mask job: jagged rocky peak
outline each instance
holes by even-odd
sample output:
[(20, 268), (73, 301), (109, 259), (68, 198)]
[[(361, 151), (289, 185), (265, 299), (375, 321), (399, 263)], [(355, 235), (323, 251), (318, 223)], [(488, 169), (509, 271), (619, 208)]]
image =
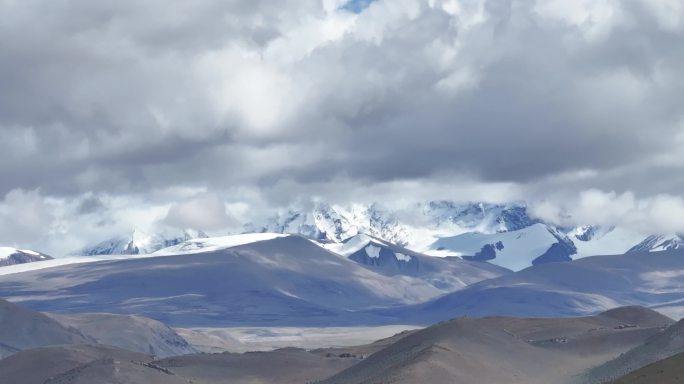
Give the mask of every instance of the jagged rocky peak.
[(477, 231), (483, 233), (490, 233), (514, 231), (528, 227), (541, 221), (530, 216), (526, 205), (522, 203), (501, 204), (481, 203), (483, 202), (460, 203), (442, 200), (429, 202), (423, 205), (423, 214), (432, 220), (433, 225), (439, 226), (445, 224), (451, 224), (467, 230)]
[(574, 229), (570, 231), (569, 236), (579, 241), (588, 242), (602, 237), (613, 231), (616, 227), (612, 226), (586, 225), (582, 225), (584, 226), (579, 226)]
[(365, 233), (398, 244), (403, 245), (408, 242), (409, 232), (407, 228), (400, 223), (392, 212), (383, 208), (378, 204), (353, 204), (347, 207), (334, 205), (324, 202), (317, 202), (309, 209), (289, 209), (270, 218), (265, 225), (257, 226), (250, 224), (245, 226), (245, 232), (264, 232), (300, 234), (313, 239), (324, 241), (341, 242), (358, 234)]
[(684, 248), (684, 235), (680, 234), (671, 234), (667, 235), (653, 235), (649, 236), (641, 242), (628, 250), (628, 253), (639, 252), (653, 252), (676, 249)]
[(585, 225), (576, 228), (573, 234), (576, 239), (582, 241), (589, 241), (595, 236), (596, 232), (596, 227), (591, 225)]
[(525, 228), (540, 222), (540, 220), (530, 217), (527, 207), (523, 205), (515, 205), (511, 206), (501, 206), (501, 210), (497, 218), (497, 221), (500, 225), (500, 231), (513, 231)]
[(395, 214), (377, 203), (374, 203), (364, 209), (356, 208), (354, 218), (358, 223), (359, 231), (395, 244), (403, 246), (407, 245), (411, 240), (411, 234), (408, 228), (399, 221)]
[(354, 236), (359, 233), (359, 227), (338, 209), (336, 209), (328, 203), (320, 202), (315, 204), (312, 212), (314, 224), (318, 231), (318, 238), (339, 242)]
[(269, 218), (264, 225), (257, 226), (252, 223), (245, 225), (244, 232), (280, 233), (299, 234), (317, 240), (339, 242), (356, 234), (356, 231), (348, 220), (337, 212), (335, 208), (325, 203), (318, 203), (309, 209), (301, 209), (291, 208), (287, 210), (276, 214)]

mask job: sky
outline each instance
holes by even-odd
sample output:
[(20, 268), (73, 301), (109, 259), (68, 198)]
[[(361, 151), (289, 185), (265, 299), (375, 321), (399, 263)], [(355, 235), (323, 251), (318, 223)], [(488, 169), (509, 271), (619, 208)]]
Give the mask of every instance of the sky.
[(599, 223), (666, 232), (684, 231), (684, 0), (356, 0), (351, 3), (340, 0), (207, 0), (94, 2), (89, 0), (0, 0), (0, 243), (60, 253), (132, 228), (149, 226), (196, 227), (220, 234), (286, 207), (319, 199), (336, 203), (382, 201), (393, 206), (434, 199), (501, 202), (525, 200), (539, 218), (565, 224)]

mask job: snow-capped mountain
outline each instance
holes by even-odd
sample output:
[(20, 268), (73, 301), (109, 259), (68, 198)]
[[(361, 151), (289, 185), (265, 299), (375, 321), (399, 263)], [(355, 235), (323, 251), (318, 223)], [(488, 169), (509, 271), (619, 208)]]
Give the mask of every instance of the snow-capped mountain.
[(390, 210), (377, 203), (367, 205), (353, 204), (346, 206), (317, 203), (311, 210), (291, 209), (274, 216), (265, 224), (260, 226), (251, 224), (245, 227), (246, 232), (296, 233), (319, 241), (340, 243), (359, 234), (366, 234), (392, 244), (409, 248), (425, 254), (437, 256), (468, 256), (477, 260), (486, 260), (507, 268), (519, 269), (540, 263), (554, 261), (566, 261), (587, 256), (625, 253), (636, 244), (642, 241), (647, 235), (633, 232), (623, 228), (586, 225), (571, 229), (562, 229), (541, 221), (530, 214), (525, 203), (496, 204), (484, 203), (460, 203), (449, 201), (432, 201), (414, 205), (399, 211)]
[(319, 203), (310, 211), (291, 209), (284, 214), (273, 217), (266, 225), (257, 228), (256, 232), (298, 233), (313, 239), (335, 243), (342, 243), (361, 233), (396, 246), (405, 247), (434, 256), (467, 256), (478, 261), (486, 261), (514, 270), (525, 268), (535, 263), (570, 260), (577, 251), (571, 239), (554, 227), (542, 223), (530, 215), (525, 204), (458, 203), (447, 201), (432, 201), (413, 206), (406, 211), (391, 211), (376, 203), (368, 205), (354, 204), (348, 207)]
[(626, 253), (635, 244), (641, 241), (646, 236), (630, 230), (626, 228), (610, 226), (611, 227), (595, 226), (583, 226), (570, 231), (567, 235), (573, 242), (578, 251), (573, 258), (579, 258), (600, 255), (610, 255)]
[(430, 224), (434, 227), (449, 225), (464, 230), (489, 234), (492, 233), (514, 231), (529, 227), (541, 221), (531, 217), (528, 213), (526, 205), (521, 203), (515, 203), (506, 205), (500, 204), (478, 203), (457, 203), (449, 201), (433, 201), (421, 205), (423, 215), (427, 217)]
[(554, 228), (541, 223), (536, 223), (534, 225), (513, 231), (490, 234), (475, 232), (471, 232), (455, 236), (441, 238), (433, 243), (428, 254), (437, 255), (452, 255), (478, 261), (486, 261), (516, 271), (538, 264), (555, 261), (572, 261), (572, 255), (576, 254), (576, 249), (572, 241), (566, 236)]
[(164, 248), (179, 244), (185, 241), (198, 238), (208, 238), (207, 234), (199, 230), (171, 231), (168, 230), (159, 232), (151, 233), (135, 229), (129, 235), (112, 238), (81, 250), (72, 253), (75, 255), (92, 256), (99, 255), (126, 255), (149, 254)]
[(19, 264), (30, 263), (39, 261), (43, 261), (53, 259), (50, 256), (37, 252), (29, 250), (22, 250), (10, 247), (0, 247), (0, 267)]
[(477, 282), (510, 273), (510, 271), (488, 263), (473, 262), (462, 260), (458, 258), (443, 258), (431, 257), (387, 242), (364, 234), (359, 234), (341, 243), (333, 243), (323, 244), (324, 247), (373, 271), (388, 276), (409, 276), (416, 277), (445, 292), (451, 292)]
[[(360, 234), (339, 243), (311, 241), (312, 243), (359, 264), (374, 272), (387, 276), (408, 276), (417, 278), (444, 292), (452, 292), (473, 283), (507, 274), (509, 270), (491, 264), (465, 261), (458, 258), (439, 258), (427, 256), (373, 237), (364, 234)], [(155, 252), (150, 256), (166, 256), (223, 251), (232, 248), (280, 238), (301, 236), (272, 233), (251, 233), (246, 234), (207, 238), (190, 240)]]
[[(266, 233), (299, 234), (316, 241), (327, 243), (341, 243), (361, 233), (388, 243), (433, 256), (460, 256), (481, 261), (488, 261), (506, 268), (517, 270), (541, 263), (555, 261), (565, 261), (595, 255), (622, 254), (633, 248), (637, 250), (648, 248), (654, 251), (672, 248), (684, 242), (680, 236), (650, 236), (633, 232), (624, 228), (586, 225), (572, 229), (562, 229), (533, 217), (525, 203), (495, 204), (485, 203), (461, 203), (443, 200), (414, 204), (399, 210), (389, 209), (378, 203), (338, 205), (320, 202), (306, 209), (292, 207), (275, 214), (263, 223), (247, 223), (243, 233)], [(201, 231), (168, 232), (170, 231), (148, 233), (137, 230), (128, 235), (116, 237), (74, 253), (78, 255), (148, 254), (198, 238), (207, 238)], [(204, 246), (198, 243), (183, 244), (183, 251)]]
[(608, 232), (613, 231), (614, 227), (610, 228), (606, 231), (601, 231), (600, 227), (592, 225), (586, 225), (575, 228), (571, 235), (577, 240), (585, 242), (591, 241), (593, 239), (598, 235), (603, 232)]
[(291, 209), (284, 213), (277, 214), (269, 219), (264, 225), (258, 226), (251, 224), (245, 226), (245, 232), (266, 232), (300, 234), (309, 238), (317, 240), (336, 242), (341, 242), (360, 233), (368, 234), (396, 244), (405, 245), (410, 242), (410, 232), (408, 227), (400, 223), (393, 213), (382, 208), (377, 204), (366, 205), (355, 204), (349, 207), (333, 206), (326, 203), (318, 203), (309, 211)]
[(684, 235), (671, 234), (669, 235), (653, 235), (649, 236), (641, 242), (628, 250), (627, 253), (642, 252), (646, 251), (651, 252), (655, 252), (674, 249), (684, 248)]
[[(431, 243), (439, 237), (470, 232), (489, 233), (497, 233), (517, 230), (531, 226), (540, 221), (529, 216), (525, 204), (500, 205), (484, 203), (457, 203), (446, 201), (433, 201), (415, 205), (405, 212), (396, 212), (383, 207), (377, 203), (367, 205), (361, 204), (352, 204), (348, 206), (331, 205), (327, 203), (318, 203), (310, 210), (291, 209), (272, 217), (263, 225), (248, 224), (245, 228), (245, 232), (268, 232), (300, 234), (313, 239), (335, 242), (341, 242), (360, 233), (366, 234), (402, 246), (413, 246), (419, 248)], [(411, 219), (399, 219), (408, 215)]]

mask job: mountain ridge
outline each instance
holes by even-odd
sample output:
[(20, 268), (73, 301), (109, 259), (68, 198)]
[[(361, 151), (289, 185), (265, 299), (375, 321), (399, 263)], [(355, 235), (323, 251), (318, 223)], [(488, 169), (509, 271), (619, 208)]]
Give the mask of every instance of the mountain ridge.
[[(400, 210), (389, 209), (378, 203), (366, 204), (333, 205), (326, 202), (318, 202), (306, 209), (291, 207), (258, 224), (250, 223), (244, 225), (242, 233), (269, 233), (298, 234), (321, 243), (342, 243), (358, 235), (365, 235), (430, 256), (456, 256), (493, 263), (509, 269), (520, 270), (529, 266), (549, 262), (568, 261), (589, 256), (617, 254), (640, 251), (659, 251), (684, 247), (684, 239), (678, 235), (640, 234), (620, 227), (610, 226), (584, 225), (573, 228), (563, 228), (536, 218), (525, 203), (519, 202), (504, 204), (478, 203), (459, 203), (443, 200), (414, 204)], [(208, 238), (207, 234), (198, 230), (148, 232), (135, 230), (128, 234), (116, 237), (72, 253), (80, 255), (147, 254), (197, 238)]]
[(130, 255), (147, 254), (155, 252), (161, 249), (176, 245), (185, 241), (197, 238), (205, 238), (209, 237), (203, 230), (188, 229), (181, 231), (172, 231), (168, 230), (153, 232), (155, 231), (143, 231), (139, 229), (134, 229), (127, 235), (117, 236), (70, 253), (73, 255), (88, 256), (111, 255)]

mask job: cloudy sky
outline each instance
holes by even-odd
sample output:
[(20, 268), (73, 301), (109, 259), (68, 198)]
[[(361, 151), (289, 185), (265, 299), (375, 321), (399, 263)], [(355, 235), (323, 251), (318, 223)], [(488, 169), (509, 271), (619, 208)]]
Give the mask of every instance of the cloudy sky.
[(528, 201), (537, 214), (549, 220), (651, 226), (661, 231), (684, 231), (684, 0), (357, 0), (351, 3), (341, 0), (122, 0), (111, 2), (84, 0), (0, 0), (0, 243), (63, 252), (108, 234), (161, 223), (175, 227), (199, 227), (218, 233), (284, 206), (320, 199), (338, 203), (380, 200), (398, 205), (424, 199)]

